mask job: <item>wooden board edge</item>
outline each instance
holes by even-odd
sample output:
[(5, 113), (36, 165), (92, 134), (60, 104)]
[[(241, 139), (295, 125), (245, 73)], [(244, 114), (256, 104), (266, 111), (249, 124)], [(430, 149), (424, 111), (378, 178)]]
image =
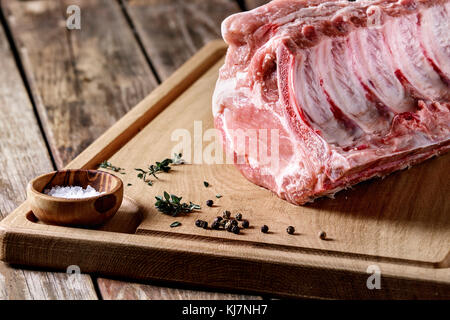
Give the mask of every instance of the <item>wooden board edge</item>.
[[(368, 290), (366, 284), (369, 276), (362, 267), (357, 270), (345, 270), (332, 264), (312, 265), (311, 263), (299, 264), (275, 261), (271, 259), (257, 261), (250, 259), (199, 252), (187, 252), (185, 248), (164, 248), (156, 237), (147, 239), (146, 244), (135, 242), (130, 246), (123, 243), (123, 236), (117, 237), (113, 234), (106, 237), (100, 242), (97, 236), (90, 240), (64, 237), (57, 238), (54, 234), (31, 234), (23, 230), (2, 225), (0, 229), (1, 259), (15, 265), (28, 265), (33, 256), (33, 266), (58, 270), (66, 270), (67, 266), (75, 264), (81, 268), (82, 273), (90, 273), (99, 275), (144, 280), (158, 280), (179, 283), (200, 285), (210, 288), (222, 288), (257, 293), (273, 294), (285, 297), (317, 296), (328, 298), (383, 298), (387, 297), (404, 298), (450, 298), (450, 280), (447, 273), (442, 273), (442, 279), (438, 280), (415, 278), (405, 273), (404, 277), (383, 272), (382, 277), (383, 290)], [(236, 281), (229, 281), (228, 274), (233, 274)], [(387, 266), (380, 263), (380, 268), (387, 271)], [(149, 245), (153, 240), (157, 243)], [(332, 287), (326, 288), (327, 283)]]
[(108, 130), (72, 161), (65, 168), (88, 169), (95, 168), (99, 163), (109, 158), (153, 119), (190, 86), (194, 82), (198, 79), (224, 55), (227, 49), (225, 42), (221, 40), (214, 40), (205, 45), (202, 49), (185, 63), (173, 74)]
[[(344, 294), (318, 292), (328, 283), (333, 283), (333, 287), (352, 288), (352, 294), (379, 298), (389, 296), (404, 298), (418, 297), (425, 298), (449, 297), (450, 285), (449, 269), (425, 268), (414, 266), (404, 266), (374, 261), (355, 261), (351, 259), (332, 257), (318, 257), (312, 254), (296, 253), (288, 253), (280, 256), (263, 247), (255, 247), (245, 256), (238, 256), (233, 245), (228, 243), (221, 244), (221, 254), (207, 246), (195, 247), (195, 240), (177, 239), (169, 240), (153, 235), (140, 236), (93, 230), (75, 230), (69, 234), (64, 228), (32, 224), (25, 216), (28, 209), (25, 202), (15, 216), (0, 223), (0, 259), (8, 263), (18, 265), (29, 265), (56, 270), (65, 270), (68, 265), (78, 264), (84, 273), (91, 273), (99, 275), (144, 280), (160, 280), (199, 285), (212, 288), (237, 289), (257, 293), (266, 293), (289, 297), (314, 296), (348, 298), (348, 293)], [(368, 278), (366, 267), (373, 264), (379, 266), (383, 273), (383, 293), (369, 293), (361, 281)], [(231, 284), (225, 275), (229, 272), (242, 275), (242, 279)], [(257, 279), (271, 279), (271, 283), (277, 283), (276, 287), (264, 288), (265, 281), (257, 281)], [(355, 292), (355, 280), (360, 286)], [(200, 277), (200, 271), (204, 271), (204, 279)], [(163, 266), (169, 266), (170, 272)], [(191, 274), (185, 270), (190, 270), (195, 274)], [(222, 271), (226, 267), (227, 272)]]

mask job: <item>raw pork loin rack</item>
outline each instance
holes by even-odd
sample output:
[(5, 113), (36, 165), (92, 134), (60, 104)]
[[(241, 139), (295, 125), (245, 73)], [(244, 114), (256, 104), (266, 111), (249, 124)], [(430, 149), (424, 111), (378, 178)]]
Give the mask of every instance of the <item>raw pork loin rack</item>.
[[(254, 10), (229, 16), (222, 24), (223, 37), (229, 46), (224, 65), (221, 69), (213, 99), (213, 111), (216, 128), (221, 131), (226, 151), (233, 155), (238, 168), (247, 179), (274, 192), (291, 203), (302, 204), (324, 195), (331, 195), (342, 189), (375, 176), (382, 176), (448, 151), (450, 133), (450, 1), (388, 0), (361, 1), (276, 0)], [(239, 135), (257, 130), (258, 152), (250, 152), (250, 138), (239, 141)], [(269, 157), (279, 158), (278, 165), (262, 160), (263, 143), (267, 145)], [(276, 141), (279, 146), (275, 151), (271, 147)], [(269, 132), (277, 132), (276, 140)]]

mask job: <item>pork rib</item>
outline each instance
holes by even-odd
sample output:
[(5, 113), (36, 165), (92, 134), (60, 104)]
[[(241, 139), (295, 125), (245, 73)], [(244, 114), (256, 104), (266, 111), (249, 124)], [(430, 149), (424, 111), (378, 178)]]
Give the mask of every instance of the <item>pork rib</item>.
[[(229, 47), (224, 65), (221, 69), (213, 99), (213, 112), (216, 128), (221, 131), (226, 151), (233, 155), (237, 166), (245, 177), (254, 183), (269, 189), (293, 204), (302, 204), (324, 195), (330, 195), (342, 189), (375, 176), (382, 176), (448, 151), (450, 136), (450, 1), (400, 0), (321, 1), (317, 0), (274, 0), (266, 5), (250, 11), (229, 16), (222, 24), (222, 34)], [(272, 159), (277, 157), (277, 164), (262, 160), (262, 148)], [(259, 143), (256, 149), (251, 147), (251, 137)], [(270, 148), (276, 142), (278, 149)]]

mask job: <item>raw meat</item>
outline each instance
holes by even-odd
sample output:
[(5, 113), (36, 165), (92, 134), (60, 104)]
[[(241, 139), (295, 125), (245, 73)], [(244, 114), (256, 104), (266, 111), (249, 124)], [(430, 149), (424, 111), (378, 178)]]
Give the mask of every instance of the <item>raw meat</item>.
[(229, 16), (222, 24), (223, 37), (229, 46), (224, 65), (221, 69), (213, 99), (213, 112), (216, 128), (220, 130), (225, 148), (245, 177), (254, 183), (269, 189), (293, 204), (303, 204), (323, 195), (332, 195), (342, 189), (375, 176), (382, 176), (407, 167), (450, 150), (450, 1), (388, 0), (358, 1), (276, 0), (254, 10)]

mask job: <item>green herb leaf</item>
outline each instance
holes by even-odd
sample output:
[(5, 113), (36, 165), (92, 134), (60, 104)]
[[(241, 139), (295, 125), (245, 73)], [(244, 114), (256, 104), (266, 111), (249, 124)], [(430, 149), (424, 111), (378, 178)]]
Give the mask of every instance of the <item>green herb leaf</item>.
[(217, 198), (219, 199), (223, 196), (221, 194), (217, 194), (216, 197)]
[(168, 194), (165, 190), (164, 192), (164, 198), (168, 201), (170, 201), (170, 197), (169, 192)]
[(172, 202), (176, 204), (180, 204), (180, 202), (182, 198), (180, 197), (174, 196), (176, 195), (171, 195)]
[(114, 171), (115, 172), (117, 172), (121, 174), (125, 174), (124, 169), (124, 168), (117, 167), (113, 165), (108, 161), (104, 160), (99, 166), (99, 168), (101, 168)]
[(164, 191), (164, 196), (156, 196), (155, 199), (156, 199), (155, 206), (160, 212), (174, 216), (176, 216), (181, 213), (185, 213), (184, 214), (192, 212), (194, 210), (198, 210), (202, 207), (191, 202), (189, 204), (185, 203), (180, 203), (182, 198), (175, 195), (170, 195), (168, 192)]
[(170, 226), (172, 228), (180, 226), (182, 224), (180, 222), (176, 221), (177, 222), (173, 222)]
[[(146, 183), (151, 186), (153, 185), (153, 184), (150, 179), (147, 179), (148, 176), (152, 176), (156, 179), (159, 179), (157, 175), (159, 173), (163, 172), (168, 173), (171, 169), (170, 165), (174, 163), (174, 161), (180, 162), (180, 159), (173, 160), (168, 158), (160, 162), (156, 162), (155, 164), (149, 165), (148, 170), (146, 170), (139, 168), (135, 168), (135, 170), (139, 172), (137, 176), (138, 178), (143, 180)], [(182, 163), (178, 163), (176, 164), (180, 164)]]

